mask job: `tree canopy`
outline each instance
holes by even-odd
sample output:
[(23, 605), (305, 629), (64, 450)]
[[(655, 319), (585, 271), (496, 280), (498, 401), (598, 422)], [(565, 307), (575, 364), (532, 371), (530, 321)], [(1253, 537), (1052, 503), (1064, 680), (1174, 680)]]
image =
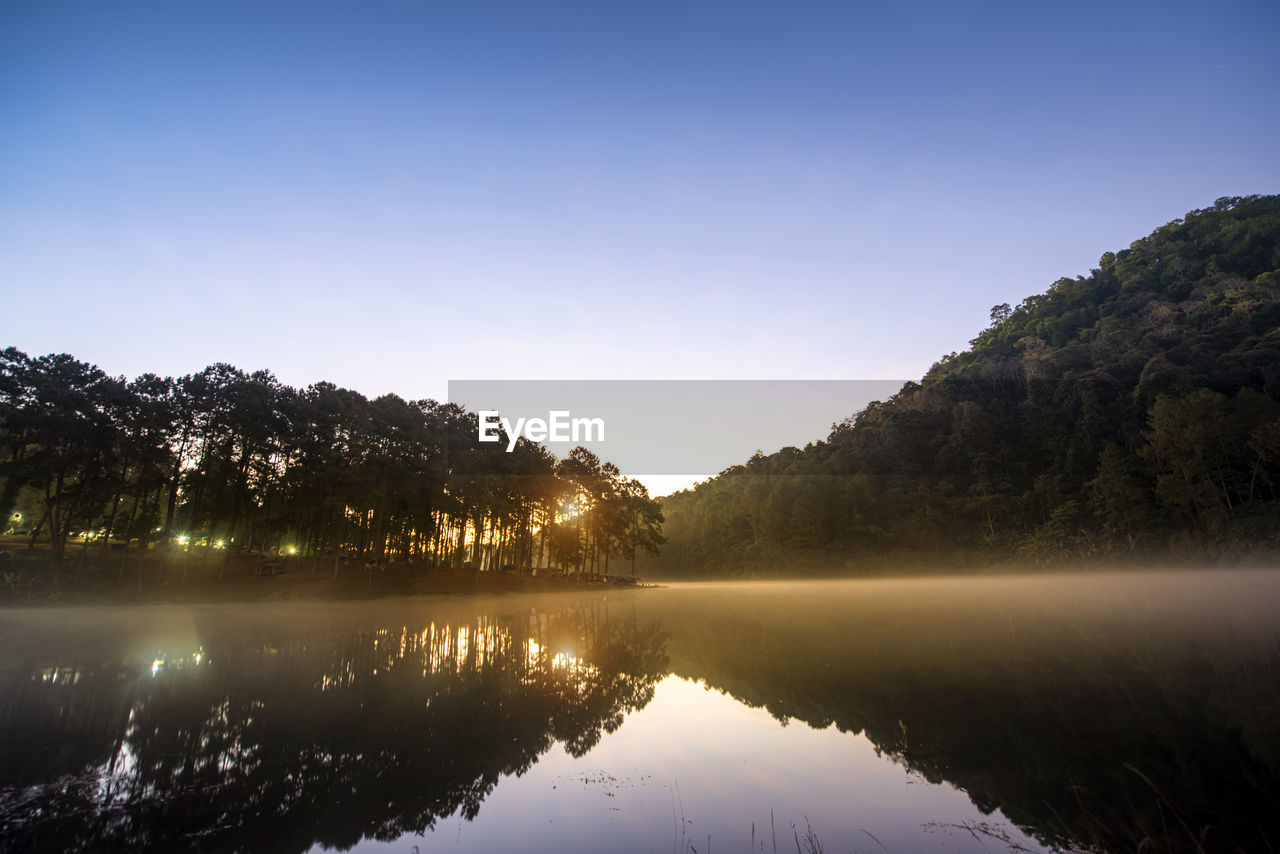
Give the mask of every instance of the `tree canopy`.
[(655, 568), (671, 574), (739, 574), (809, 566), (859, 568), (897, 563), (1002, 558), (1039, 561), (1170, 552), (1242, 558), (1280, 545), (1280, 274), (1280, 196), (1221, 198), (1210, 208), (1191, 212), (1117, 252), (1106, 252), (1088, 277), (1064, 278), (1016, 306), (998, 305), (967, 351), (944, 356), (919, 380), (835, 425), (825, 440), (753, 458), (662, 502), (670, 544)]
[(637, 549), (655, 551), (662, 542), (660, 513), (644, 486), (581, 447), (560, 461), (544, 447), (521, 438), (509, 454), (504, 443), (479, 443), (477, 416), (456, 405), (387, 395), (372, 399), (326, 382), (299, 390), (283, 385), (268, 371), (248, 373), (224, 363), (175, 379), (148, 374), (128, 382), (65, 354), (34, 357), (11, 348), (0, 351), (0, 500), (8, 519), (19, 505), (31, 540), (46, 539), (60, 557), (70, 538), (146, 549), (148, 545), (334, 558), (335, 573), (341, 556), (372, 560), (406, 559), (477, 570), (546, 566), (597, 574), (608, 571), (610, 557), (632, 558)]

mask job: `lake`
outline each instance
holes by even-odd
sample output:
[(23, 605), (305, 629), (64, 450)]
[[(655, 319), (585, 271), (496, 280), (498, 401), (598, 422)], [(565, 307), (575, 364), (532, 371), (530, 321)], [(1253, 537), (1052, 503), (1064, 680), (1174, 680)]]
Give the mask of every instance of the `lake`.
[(1256, 851), (1280, 845), (1280, 572), (1212, 570), (838, 581), (690, 584), (617, 592), (159, 607), (0, 610), (0, 843), (4, 850), (695, 852), (1128, 851)]

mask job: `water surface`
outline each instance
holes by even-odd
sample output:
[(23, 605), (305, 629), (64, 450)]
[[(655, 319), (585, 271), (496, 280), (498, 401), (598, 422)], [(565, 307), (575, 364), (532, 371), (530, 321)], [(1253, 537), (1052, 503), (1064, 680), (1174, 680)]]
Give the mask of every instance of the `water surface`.
[(6, 611), (0, 619), (0, 846), (8, 850), (280, 850), (762, 851), (807, 849), (810, 829), (828, 851), (1135, 850), (1257, 850), (1276, 840), (1280, 805), (1280, 573), (1216, 571), (785, 583), (678, 585), (656, 590), (460, 599)]

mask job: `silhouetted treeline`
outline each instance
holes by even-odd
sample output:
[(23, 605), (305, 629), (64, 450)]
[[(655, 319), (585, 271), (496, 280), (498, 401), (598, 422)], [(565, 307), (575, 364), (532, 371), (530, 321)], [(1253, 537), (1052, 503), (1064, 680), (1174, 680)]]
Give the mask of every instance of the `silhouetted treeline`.
[(1280, 545), (1280, 282), (1280, 196), (1219, 199), (1210, 209), (1193, 211), (1118, 252), (1107, 252), (1088, 278), (1060, 279), (1045, 293), (992, 309), (992, 322), (963, 353), (949, 354), (887, 401), (875, 403), (834, 427), (827, 440), (754, 458), (662, 503), (670, 543), (656, 569), (674, 574), (716, 574), (785, 569), (806, 563), (823, 568), (962, 557), (1046, 560), (1156, 552), (1242, 556)]
[(59, 557), (70, 538), (91, 535), (83, 547), (146, 549), (148, 545), (313, 555), (354, 555), (377, 560), (394, 555), (433, 564), (487, 568), (551, 565), (596, 573), (607, 570), (611, 556), (633, 557), (637, 549), (657, 549), (662, 516), (642, 485), (581, 447), (560, 461), (543, 447), (521, 439), (511, 454), (505, 443), (479, 443), (477, 417), (455, 405), (386, 395), (370, 400), (354, 391), (321, 382), (300, 391), (281, 384), (266, 370), (248, 374), (224, 363), (175, 380), (148, 374), (129, 382), (64, 354), (32, 358), (12, 348), (0, 352), (0, 508), (33, 538), (49, 541)]

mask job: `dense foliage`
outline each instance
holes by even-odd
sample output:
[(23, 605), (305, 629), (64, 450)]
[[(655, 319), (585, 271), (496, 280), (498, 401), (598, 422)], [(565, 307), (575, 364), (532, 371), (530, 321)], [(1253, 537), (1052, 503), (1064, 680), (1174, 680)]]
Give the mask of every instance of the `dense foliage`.
[(32, 358), (12, 348), (0, 352), (0, 505), (13, 527), (49, 544), (59, 557), (70, 540), (129, 548), (200, 548), (319, 556), (343, 554), (377, 560), (394, 557), (479, 569), (554, 565), (589, 572), (607, 571), (610, 556), (634, 557), (636, 549), (657, 549), (662, 516), (643, 486), (582, 447), (561, 459), (522, 438), (510, 454), (505, 443), (479, 443), (477, 417), (455, 405), (384, 395), (373, 400), (324, 382), (299, 391), (281, 384), (268, 371), (248, 374), (223, 363), (175, 380), (147, 374), (129, 383), (64, 354)]
[(1244, 556), (1280, 545), (1280, 249), (1280, 196), (1219, 199), (1212, 208), (1190, 212), (1119, 252), (1107, 252), (1088, 277), (1064, 278), (1017, 306), (995, 306), (991, 323), (964, 352), (943, 357), (919, 382), (839, 423), (825, 441), (761, 455), (663, 503), (669, 545), (655, 568), (672, 574), (737, 573), (811, 565), (829, 567), (1002, 557), (1041, 560), (1159, 552)]

